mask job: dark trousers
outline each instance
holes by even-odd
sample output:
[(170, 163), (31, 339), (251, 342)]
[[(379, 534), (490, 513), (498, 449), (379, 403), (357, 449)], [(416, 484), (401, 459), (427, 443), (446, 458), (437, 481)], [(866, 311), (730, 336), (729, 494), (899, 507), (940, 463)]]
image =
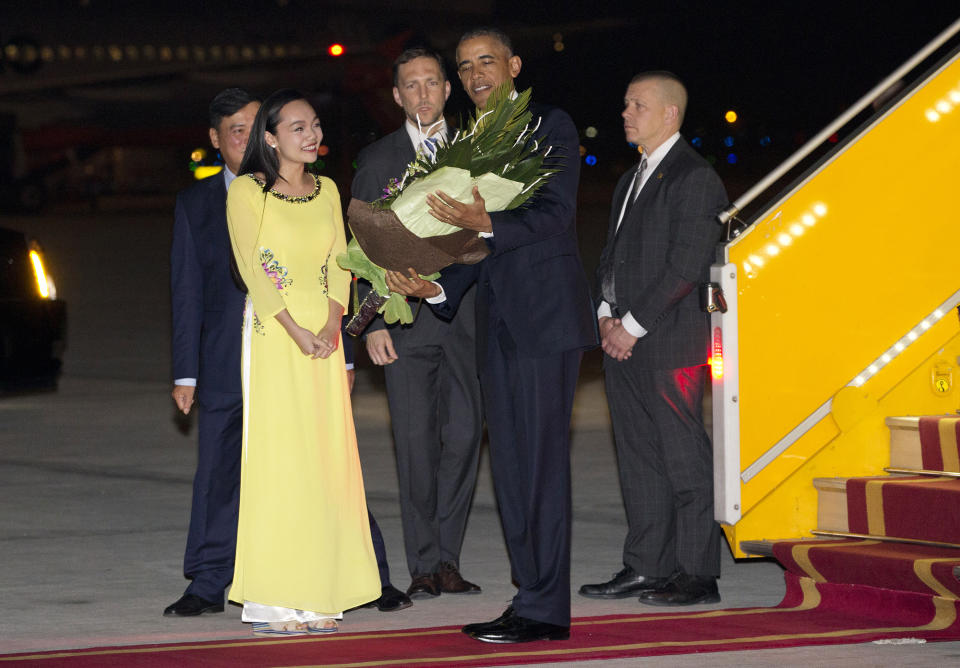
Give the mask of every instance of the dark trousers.
[(611, 414), (618, 459), (621, 487), (628, 520), (628, 532), (624, 547), (623, 562), (639, 573), (653, 577), (666, 577), (677, 571), (700, 576), (720, 576), (720, 529), (714, 518), (712, 447), (703, 425), (701, 404), (708, 367), (704, 365), (677, 369), (655, 370), (632, 368), (630, 361), (617, 362), (605, 356), (604, 364), (607, 396)]
[(569, 446), (570, 419), (581, 355), (580, 351), (569, 351), (541, 357), (521, 355), (493, 305), (488, 316), (490, 320), (480, 378), (483, 391), (490, 446), (491, 469), (514, 582), (519, 589), (512, 604), (517, 615), (539, 621), (565, 626), (570, 625), (570, 550), (571, 512)]
[[(473, 319), (469, 318), (469, 327), (459, 327), (461, 313), (445, 335), (429, 343), (416, 343), (414, 331), (399, 332), (394, 338), (399, 359), (384, 368), (397, 460), (399, 495), (407, 565), (413, 577), (436, 572), (443, 561), (459, 565), (460, 553), (475, 487), (482, 431), (480, 389), (477, 377)], [(432, 322), (420, 323), (419, 319), (435, 317), (423, 312), (414, 327), (435, 326)]]
[(198, 395), (198, 462), (193, 484), (191, 515), (184, 560), (184, 575), (192, 580), (186, 591), (213, 602), (222, 602), (226, 588), (233, 576), (237, 527), (242, 439), (242, 395), (238, 393), (203, 392)]

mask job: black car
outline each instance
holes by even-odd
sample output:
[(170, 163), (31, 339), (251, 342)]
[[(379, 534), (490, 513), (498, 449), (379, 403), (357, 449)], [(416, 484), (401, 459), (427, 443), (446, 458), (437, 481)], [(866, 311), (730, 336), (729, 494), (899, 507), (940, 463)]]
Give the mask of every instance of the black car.
[(36, 241), (29, 240), (22, 232), (0, 227), (0, 391), (56, 387), (66, 343), (66, 303), (57, 298), (55, 284), (45, 268), (42, 250)]

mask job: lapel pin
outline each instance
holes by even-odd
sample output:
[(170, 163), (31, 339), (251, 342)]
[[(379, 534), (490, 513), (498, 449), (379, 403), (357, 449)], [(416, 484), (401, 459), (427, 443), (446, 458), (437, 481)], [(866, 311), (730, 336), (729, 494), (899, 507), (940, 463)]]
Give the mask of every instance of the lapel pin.
[(660, 180), (663, 178), (663, 173), (661, 172), (659, 172), (656, 177), (659, 181)]

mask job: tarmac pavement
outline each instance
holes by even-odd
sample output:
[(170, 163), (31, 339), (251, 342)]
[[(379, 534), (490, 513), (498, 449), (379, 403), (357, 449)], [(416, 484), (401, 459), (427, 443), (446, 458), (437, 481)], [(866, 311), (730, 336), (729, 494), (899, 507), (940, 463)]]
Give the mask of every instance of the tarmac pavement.
[[(170, 217), (167, 210), (147, 214), (122, 210), (97, 213), (71, 212), (37, 218), (0, 217), (0, 225), (23, 228), (41, 237), (70, 313), (70, 341), (65, 373), (58, 392), (0, 397), (0, 593), (6, 613), (0, 616), (0, 652), (251, 637), (235, 605), (224, 613), (193, 618), (162, 618), (162, 609), (181, 595), (186, 584), (181, 571), (188, 519), (196, 437), (195, 421), (178, 418), (169, 395), (169, 299), (166, 288)], [(620, 555), (626, 528), (597, 353), (585, 358), (576, 400), (572, 427), (573, 523), (572, 586), (602, 581), (621, 568)], [(514, 594), (485, 452), (461, 558), (462, 575), (484, 587), (480, 595), (443, 595), (394, 614), (363, 609), (347, 613), (341, 628), (346, 632), (441, 626), (487, 620), (499, 615)], [(358, 374), (354, 410), (368, 502), (384, 533), (394, 584), (403, 590), (409, 583), (403, 556), (395, 464), (381, 371), (367, 364)], [(591, 662), (579, 665), (762, 666), (773, 664), (863, 666), (888, 665), (943, 666), (960, 660), (960, 643), (930, 643), (923, 645), (853, 645)], [(735, 562), (724, 549), (721, 607), (776, 605), (785, 591), (781, 567), (765, 559)], [(651, 612), (632, 598), (614, 601), (591, 600), (573, 594), (573, 616)]]

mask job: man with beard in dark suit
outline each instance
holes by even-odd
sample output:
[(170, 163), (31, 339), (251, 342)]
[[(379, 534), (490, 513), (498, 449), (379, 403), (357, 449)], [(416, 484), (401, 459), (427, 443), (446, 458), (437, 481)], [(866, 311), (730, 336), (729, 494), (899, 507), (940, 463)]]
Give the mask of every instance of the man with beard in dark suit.
[[(395, 291), (429, 298), (437, 312), (449, 315), (464, 308), (459, 299), (469, 285), (476, 283), (478, 362), (489, 436), (491, 465), (500, 514), (511, 563), (511, 576), (519, 590), (504, 614), (490, 622), (465, 625), (463, 632), (478, 640), (497, 643), (568, 639), (570, 622), (570, 545), (571, 519), (569, 433), (572, 406), (582, 351), (597, 344), (596, 320), (578, 250), (575, 217), (579, 170), (578, 133), (570, 117), (558, 108), (531, 104), (532, 116), (540, 119), (540, 145), (553, 147), (545, 166), (559, 170), (523, 208), (489, 213), (476, 188), (471, 202), (461, 203), (442, 193), (426, 198), (434, 217), (485, 236), (491, 254), (477, 265), (455, 265), (444, 269), (437, 285), (420, 280), (415, 273), (388, 272), (388, 285)], [(484, 109), (492, 91), (503, 84), (511, 88), (522, 64), (506, 35), (496, 29), (484, 28), (465, 33), (457, 47), (458, 74), (466, 92), (479, 109)]]
[[(450, 321), (438, 317), (428, 308), (417, 309), (412, 325), (387, 326), (381, 317), (374, 321), (365, 337), (367, 351), (373, 363), (385, 366), (385, 378), (397, 459), (400, 504), (407, 562), (412, 581), (406, 593), (412, 598), (429, 598), (445, 593), (480, 593), (480, 587), (463, 579), (459, 571), (460, 553), (476, 481), (482, 426), (480, 391), (476, 368), (475, 326), (472, 291), (465, 298), (471, 303)], [(390, 178), (400, 178), (419, 149), (429, 154), (438, 142), (448, 138), (443, 109), (451, 90), (439, 55), (422, 47), (404, 51), (395, 62), (393, 95), (406, 120), (399, 129), (362, 150), (357, 159), (357, 171), (352, 184), (352, 197), (364, 201), (378, 200)]]
[(687, 102), (686, 88), (674, 74), (660, 71), (635, 75), (626, 92), (623, 115), (626, 140), (644, 149), (639, 164), (622, 176), (615, 190), (607, 242), (597, 271), (603, 297), (598, 312), (603, 351), (606, 389), (611, 414), (628, 527), (623, 553), (624, 568), (608, 582), (581, 586), (580, 594), (595, 598), (639, 597), (640, 602), (653, 605), (687, 605), (720, 601), (716, 580), (720, 571), (720, 528), (714, 519), (712, 449), (702, 421), (701, 403), (708, 370), (709, 316), (700, 309), (698, 286), (709, 279), (709, 267), (722, 231), (715, 216), (727, 203), (724, 187), (714, 170), (679, 134)]
[[(239, 168), (260, 103), (242, 89), (230, 88), (219, 93), (209, 105), (209, 139), (224, 161), (223, 171), (198, 182), (177, 195), (171, 256), (172, 350), (174, 384), (172, 396), (179, 410), (187, 415), (196, 401), (198, 408), (198, 452), (187, 544), (184, 559), (184, 575), (191, 581), (182, 597), (166, 608), (163, 615), (186, 617), (223, 611), (224, 591), (233, 578), (239, 496), (242, 433), (241, 350), (241, 328), (245, 294), (233, 282), (230, 269), (231, 249), (226, 220), (226, 193)], [(382, 583), (382, 595), (370, 604), (383, 611), (399, 610), (411, 604), (404, 594), (391, 586), (382, 535), (371, 514), (371, 530)], [(352, 370), (352, 348), (344, 347), (348, 368)]]

